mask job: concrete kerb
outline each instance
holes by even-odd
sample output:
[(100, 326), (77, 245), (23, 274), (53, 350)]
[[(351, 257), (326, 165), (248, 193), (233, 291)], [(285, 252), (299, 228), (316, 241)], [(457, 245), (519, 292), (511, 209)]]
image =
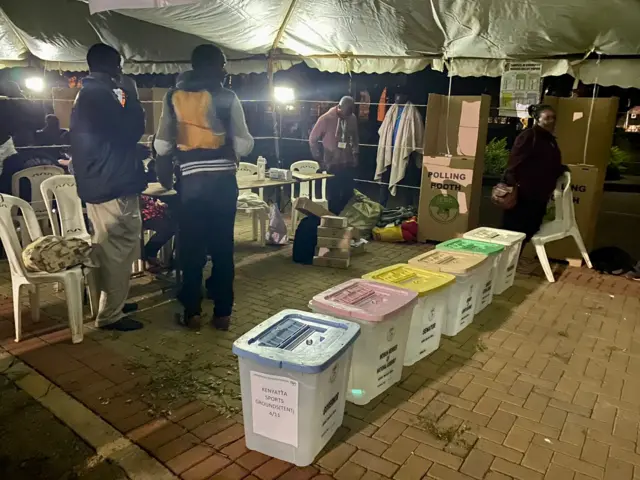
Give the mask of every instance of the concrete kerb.
[(0, 349), (0, 374), (4, 374), (18, 386), (51, 412), (60, 420), (96, 450), (98, 456), (111, 460), (122, 469), (130, 480), (178, 480), (176, 476), (154, 458), (80, 403), (30, 367), (5, 350)]

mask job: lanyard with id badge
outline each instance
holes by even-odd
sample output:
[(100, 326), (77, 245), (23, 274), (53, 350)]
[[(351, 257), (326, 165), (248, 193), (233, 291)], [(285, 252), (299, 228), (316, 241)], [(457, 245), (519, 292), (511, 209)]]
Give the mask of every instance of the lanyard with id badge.
[(343, 150), (347, 148), (346, 126), (347, 127), (345, 119), (339, 119), (337, 127), (338, 129), (341, 133), (340, 139), (338, 143), (338, 149), (342, 149)]

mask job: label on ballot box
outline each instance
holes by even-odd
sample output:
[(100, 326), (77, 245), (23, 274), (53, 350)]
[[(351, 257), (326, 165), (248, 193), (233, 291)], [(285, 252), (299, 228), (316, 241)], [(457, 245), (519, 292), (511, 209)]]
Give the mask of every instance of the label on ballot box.
[(251, 384), (253, 431), (257, 434), (296, 447), (298, 446), (298, 382), (289, 378), (272, 375), (251, 371)]

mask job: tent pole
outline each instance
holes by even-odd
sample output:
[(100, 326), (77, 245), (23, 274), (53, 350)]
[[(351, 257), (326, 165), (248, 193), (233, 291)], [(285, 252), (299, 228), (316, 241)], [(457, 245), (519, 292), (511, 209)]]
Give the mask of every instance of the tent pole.
[(273, 60), (283, 35), (291, 18), (293, 11), (296, 7), (298, 0), (292, 0), (283, 18), (277, 33), (274, 39), (269, 52), (269, 61), (267, 65), (267, 77), (269, 80), (269, 94), (271, 97), (271, 107), (273, 111), (272, 117), (273, 119), (273, 136), (275, 137), (276, 157), (278, 164), (278, 168), (282, 168), (282, 161), (280, 157), (280, 128), (278, 128), (278, 114), (276, 110), (277, 106), (273, 94)]
[(274, 39), (270, 53), (273, 54), (278, 47), (294, 10), (297, 4), (298, 0), (291, 0), (291, 2), (284, 17), (280, 27)]
[(272, 113), (275, 148), (278, 168), (282, 168), (282, 161), (280, 155), (280, 129), (278, 124), (277, 111), (277, 105), (274, 96), (274, 56), (294, 10), (297, 4), (298, 0), (292, 0), (286, 12), (282, 22), (275, 37), (269, 54), (267, 71), (269, 92), (272, 102)]
[(271, 53), (270, 53), (268, 58), (267, 71), (269, 95), (271, 101), (272, 113), (272, 122), (274, 141), (276, 159), (278, 168), (282, 168), (282, 164), (280, 156), (280, 138), (277, 115), (277, 105), (274, 96), (274, 74), (273, 57)]

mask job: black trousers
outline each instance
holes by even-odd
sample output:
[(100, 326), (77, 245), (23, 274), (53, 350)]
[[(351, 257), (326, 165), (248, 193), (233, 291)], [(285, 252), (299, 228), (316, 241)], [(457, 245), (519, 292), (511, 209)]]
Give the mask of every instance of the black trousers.
[(208, 295), (214, 302), (214, 316), (222, 317), (231, 315), (234, 302), (233, 284), (234, 280), (234, 226), (237, 207), (238, 189), (235, 173), (198, 173), (182, 177), (180, 188), (181, 199), (179, 220), (180, 238), (180, 256), (183, 273), (183, 283), (178, 298), (183, 305), (187, 318), (201, 313), (203, 269), (206, 263), (207, 253), (211, 258), (213, 263), (211, 276), (206, 280), (206, 288)]
[(143, 228), (154, 231), (153, 235), (149, 240), (144, 247), (144, 257), (145, 259), (157, 257), (160, 250), (164, 245), (172, 239), (176, 232), (176, 228), (172, 219), (170, 218), (153, 218), (143, 223)]
[(524, 233), (526, 236), (523, 246), (529, 242), (533, 236), (537, 233), (541, 226), (546, 212), (547, 202), (531, 198), (519, 197), (516, 206), (512, 209), (504, 212), (503, 221), (503, 229)]
[(355, 184), (355, 168), (342, 166), (332, 166), (327, 171), (335, 176), (329, 179), (327, 185), (328, 208), (334, 215), (339, 215), (346, 206), (352, 197)]

